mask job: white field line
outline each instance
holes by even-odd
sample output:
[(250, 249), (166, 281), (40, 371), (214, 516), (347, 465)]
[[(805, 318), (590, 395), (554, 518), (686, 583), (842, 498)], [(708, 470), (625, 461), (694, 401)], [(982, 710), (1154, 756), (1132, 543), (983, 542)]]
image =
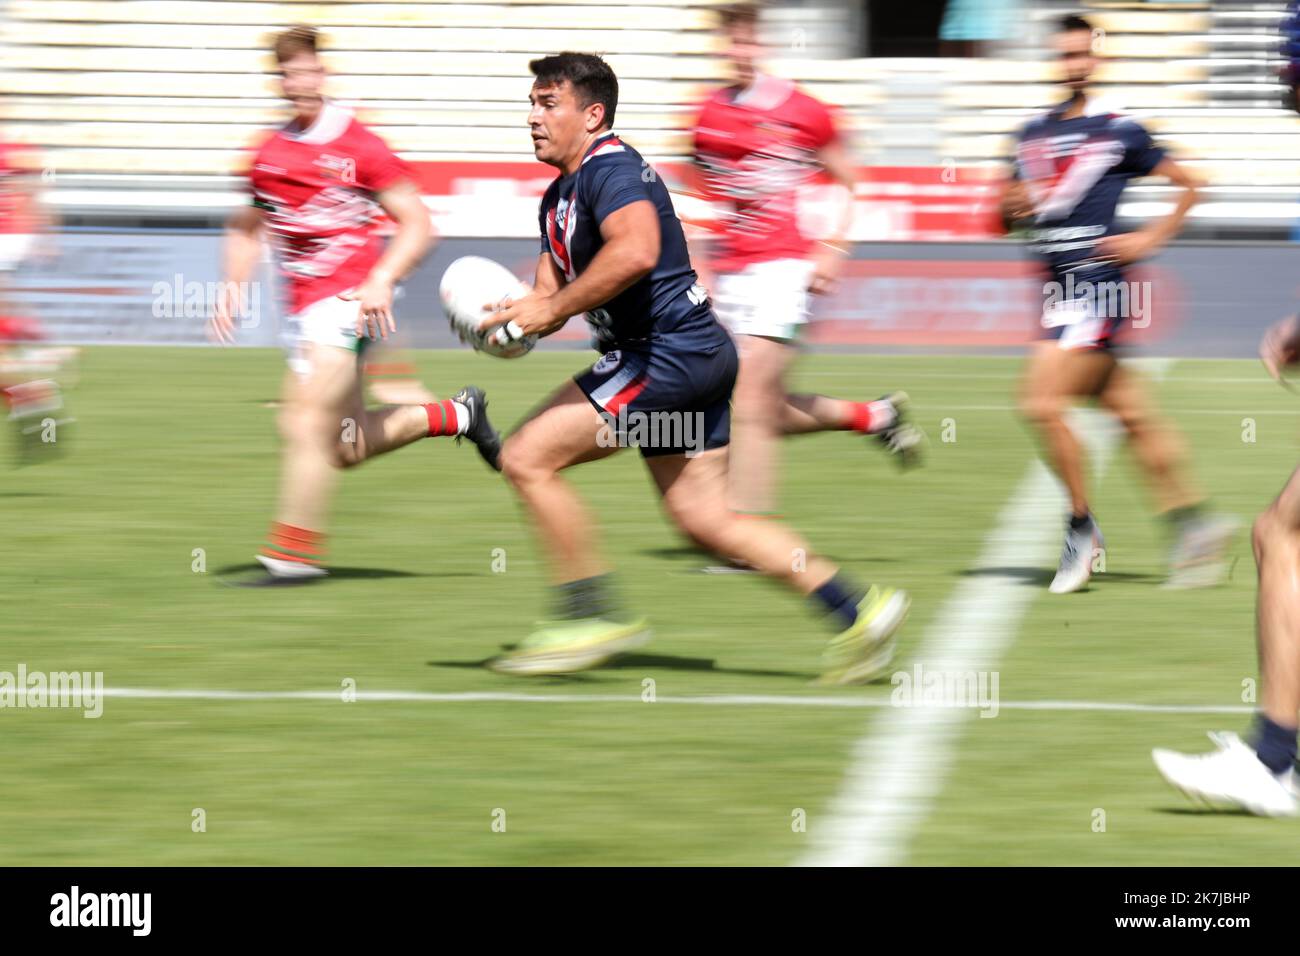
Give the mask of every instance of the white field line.
[[(405, 702), (442, 704), (475, 703), (576, 704), (586, 703), (647, 705), (639, 694), (562, 694), (507, 692), (433, 692), (397, 691), (357, 691), (349, 696), (360, 702)], [(890, 696), (769, 695), (716, 694), (712, 695), (657, 695), (652, 704), (684, 706), (861, 708), (894, 709)], [(1059, 700), (1032, 700), (1028, 701), (997, 701), (998, 710), (1031, 711), (1249, 715), (1256, 709), (1248, 706)], [(104, 698), (147, 700), (273, 701), (314, 701), (340, 703), (343, 699), (343, 691), (263, 691), (207, 689), (132, 688), (103, 688)]]
[[(1170, 413), (1171, 417), (1177, 417), (1185, 415), (1225, 415), (1245, 417), (1253, 417), (1261, 415), (1284, 415), (1295, 416), (1300, 410), (1300, 404), (1290, 408), (1252, 409), (1247, 410), (1219, 409), (1200, 409), (1179, 407)], [(969, 405), (958, 405), (919, 403), (913, 402), (912, 409), (924, 409), (935, 412), (958, 411), (985, 411), (1013, 413), (1018, 411), (1017, 407), (1009, 404)]]
[[(808, 827), (813, 846), (796, 862), (813, 866), (875, 866), (900, 864), (909, 844), (943, 787), (968, 708), (892, 708), (873, 721), (867, 734), (854, 745), (845, 779), (825, 818)], [(1002, 655), (1015, 639), (1018, 622), (1041, 589), (1028, 587), (1016, 568), (1050, 567), (1060, 543), (1066, 509), (1060, 485), (1041, 462), (1035, 461), (997, 518), (975, 567), (989, 572), (968, 577), (957, 586), (911, 656), (929, 672), (994, 672)], [(1097, 480), (1118, 437), (1114, 422), (1094, 411), (1076, 415), (1071, 425), (1093, 454), (1093, 482)]]

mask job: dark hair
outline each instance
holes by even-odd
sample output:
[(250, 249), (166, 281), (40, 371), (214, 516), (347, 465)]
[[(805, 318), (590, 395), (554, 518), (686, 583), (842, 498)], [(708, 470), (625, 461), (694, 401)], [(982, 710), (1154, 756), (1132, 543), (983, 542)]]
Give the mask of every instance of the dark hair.
[(558, 86), (567, 80), (572, 86), (580, 104), (584, 108), (599, 102), (605, 107), (604, 121), (605, 128), (612, 128), (618, 102), (618, 80), (611, 67), (599, 56), (573, 52), (563, 52), (559, 54), (531, 60), (528, 67), (536, 78), (536, 84), (543, 86)]
[(1060, 18), (1057, 25), (1057, 32), (1062, 33), (1078, 31), (1084, 31), (1093, 32), (1093, 27), (1091, 23), (1083, 17), (1078, 15), (1067, 15)]
[(756, 2), (739, 2), (719, 8), (720, 25), (723, 30), (728, 30), (738, 26), (757, 27), (760, 17), (760, 4)]
[(315, 56), (318, 51), (318, 31), (314, 27), (303, 25), (296, 25), (276, 35), (272, 47), (277, 63), (281, 64), (299, 55), (305, 54)]

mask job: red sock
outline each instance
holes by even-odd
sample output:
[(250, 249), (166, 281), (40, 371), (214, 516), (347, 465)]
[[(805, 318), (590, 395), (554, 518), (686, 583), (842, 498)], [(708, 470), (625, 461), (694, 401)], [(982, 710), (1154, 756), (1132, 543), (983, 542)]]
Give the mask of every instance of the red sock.
[(452, 400), (444, 400), (439, 402), (426, 404), (423, 406), (428, 417), (429, 428), (428, 437), (435, 437), (458, 434), (458, 425), (457, 414)]
[(324, 537), (321, 533), (273, 521), (268, 534), (267, 542), (262, 549), (262, 554), (276, 559), (314, 565), (322, 565), (324, 557)]
[(849, 402), (850, 410), (842, 428), (851, 430), (864, 434), (873, 434), (893, 424), (895, 417), (893, 408), (887, 401), (879, 400), (871, 402)]

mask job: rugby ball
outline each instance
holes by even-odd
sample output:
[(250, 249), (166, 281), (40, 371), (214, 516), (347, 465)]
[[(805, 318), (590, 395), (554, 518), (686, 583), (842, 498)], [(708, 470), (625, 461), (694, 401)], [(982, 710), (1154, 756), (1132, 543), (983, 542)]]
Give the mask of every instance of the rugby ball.
[(534, 349), (538, 336), (532, 335), (503, 343), (498, 332), (503, 328), (499, 324), (480, 331), (479, 324), (490, 312), (482, 307), (487, 303), (494, 303), (527, 295), (531, 289), (509, 270), (496, 261), (481, 256), (464, 256), (453, 261), (445, 271), (440, 284), (440, 298), (452, 329), (460, 339), (478, 351), (500, 358), (518, 358)]

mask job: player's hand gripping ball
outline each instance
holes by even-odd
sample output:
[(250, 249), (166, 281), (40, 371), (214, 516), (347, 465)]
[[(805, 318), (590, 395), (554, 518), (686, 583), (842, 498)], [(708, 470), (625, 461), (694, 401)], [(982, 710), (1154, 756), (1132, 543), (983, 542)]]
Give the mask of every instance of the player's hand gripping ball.
[(452, 328), (461, 340), (477, 350), (499, 358), (518, 358), (530, 352), (536, 344), (537, 335), (522, 335), (504, 323), (480, 329), (480, 324), (490, 313), (483, 305), (521, 297), (528, 294), (529, 288), (504, 266), (490, 259), (478, 256), (464, 256), (453, 261), (445, 271), (440, 284), (440, 298)]

